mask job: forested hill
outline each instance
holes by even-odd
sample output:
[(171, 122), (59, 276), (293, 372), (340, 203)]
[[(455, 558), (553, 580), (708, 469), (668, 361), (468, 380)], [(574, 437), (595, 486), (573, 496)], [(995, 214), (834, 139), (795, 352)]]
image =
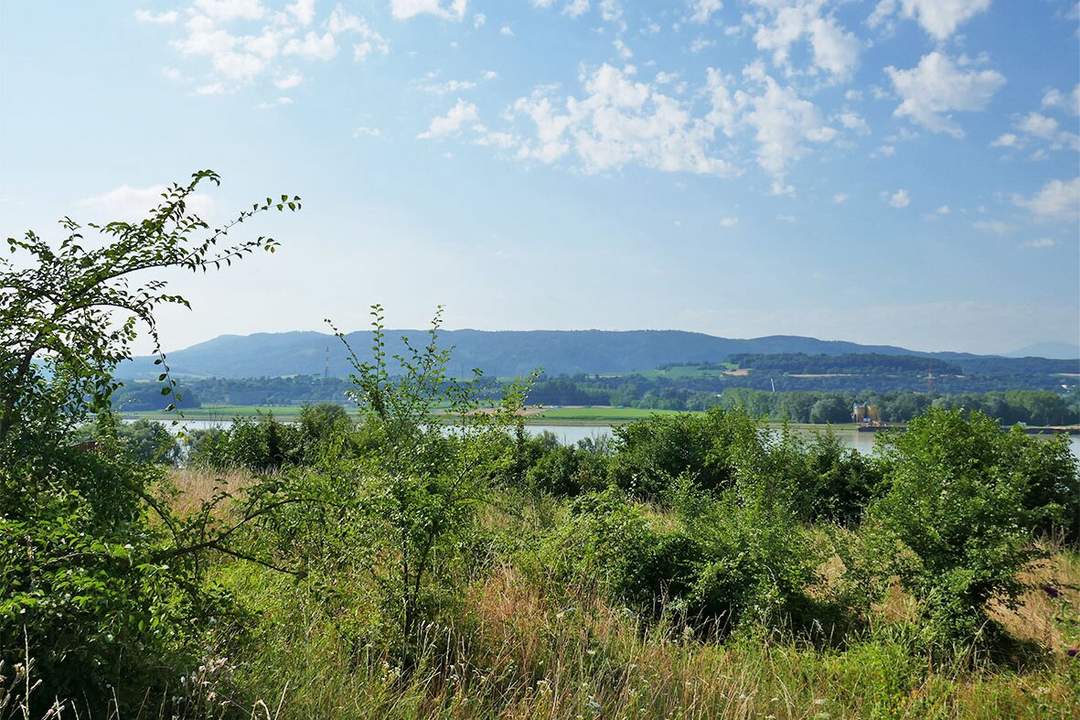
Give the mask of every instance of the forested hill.
[[(733, 339), (682, 331), (497, 331), (453, 330), (440, 333), (440, 344), (454, 349), (449, 371), (458, 376), (468, 376), (475, 367), (492, 377), (522, 376), (540, 367), (548, 376), (587, 374), (613, 374), (648, 370), (672, 363), (722, 363), (737, 355), (802, 354), (836, 356), (849, 354), (912, 355), (935, 357), (963, 367), (967, 363), (1024, 363), (1022, 359), (1012, 360), (956, 353), (919, 353), (892, 346), (876, 346), (795, 336), (771, 336), (749, 339)], [(313, 331), (224, 336), (168, 354), (169, 366), (177, 377), (271, 377), (303, 374), (342, 377), (350, 371), (341, 341), (330, 335)], [(151, 378), (160, 373), (152, 358), (144, 357), (122, 365), (117, 374), (122, 378)], [(390, 353), (402, 350), (400, 338), (405, 335), (416, 347), (425, 344), (427, 333), (416, 330), (390, 330), (386, 332)], [(349, 342), (362, 360), (370, 356), (371, 332), (363, 331), (349, 334)]]

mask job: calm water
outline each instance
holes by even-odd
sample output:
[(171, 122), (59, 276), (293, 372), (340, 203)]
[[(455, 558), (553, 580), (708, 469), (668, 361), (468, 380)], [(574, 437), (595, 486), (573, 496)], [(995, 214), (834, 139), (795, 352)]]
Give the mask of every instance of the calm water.
[[(573, 444), (583, 439), (589, 438), (610, 437), (612, 433), (611, 427), (606, 425), (590, 426), (548, 425), (526, 425), (526, 431), (531, 435), (538, 435), (545, 432), (553, 433), (563, 444)], [(837, 429), (835, 433), (846, 446), (868, 453), (873, 450), (876, 433), (861, 433), (853, 430)], [(229, 427), (231, 420), (186, 420), (178, 422), (175, 426), (165, 423), (166, 427), (191, 430)], [(1070, 438), (1070, 447), (1075, 456), (1080, 457), (1080, 436), (1073, 434)], [(799, 428), (798, 432), (812, 433), (817, 431)]]

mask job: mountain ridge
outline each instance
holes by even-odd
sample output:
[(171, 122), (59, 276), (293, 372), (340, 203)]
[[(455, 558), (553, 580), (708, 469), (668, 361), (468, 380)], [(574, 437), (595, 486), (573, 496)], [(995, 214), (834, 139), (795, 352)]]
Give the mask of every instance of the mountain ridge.
[[(729, 338), (682, 330), (486, 330), (464, 329), (439, 331), (441, 346), (454, 348), (449, 369), (452, 375), (468, 376), (474, 367), (498, 377), (521, 376), (539, 368), (549, 375), (614, 374), (648, 370), (670, 363), (721, 362), (733, 355), (793, 353), (833, 355), (873, 353), (980, 362), (1009, 360), (1001, 356), (946, 351), (936, 352), (916, 351), (893, 345), (874, 345), (793, 335), (773, 335), (754, 338)], [(345, 348), (334, 335), (309, 330), (219, 336), (168, 354), (168, 364), (176, 377), (220, 377), (224, 378), (326, 374), (342, 378), (350, 369)], [(117, 373), (122, 380), (154, 377), (160, 370), (150, 357), (141, 357), (122, 364)], [(391, 354), (405, 350), (399, 338), (406, 336), (415, 347), (427, 342), (427, 330), (395, 329), (384, 331)], [(345, 336), (362, 361), (370, 358), (372, 331), (355, 331)]]

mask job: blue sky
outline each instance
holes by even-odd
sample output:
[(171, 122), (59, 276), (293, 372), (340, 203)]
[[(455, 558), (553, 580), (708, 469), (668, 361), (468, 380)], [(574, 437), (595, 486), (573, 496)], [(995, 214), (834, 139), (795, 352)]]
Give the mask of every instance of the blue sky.
[(1080, 5), (1066, 0), (683, 0), (643, 2), (624, 0), (206, 0), (80, 3), (0, 1), (0, 233), (51, 232), (64, 213), (85, 220), (131, 216), (149, 205), (160, 186), (206, 166), (220, 171), (226, 183), (199, 202), (211, 220), (268, 193), (300, 193), (306, 206), (296, 217), (270, 219), (251, 230), (279, 237), (283, 250), (211, 278), (175, 277), (196, 308), (165, 314), (165, 345), (179, 347), (224, 333), (322, 328), (325, 316), (350, 329), (366, 325), (368, 304), (382, 302), (392, 326), (421, 326), (441, 302), (451, 328), (678, 328), (734, 337), (787, 333), (934, 349), (1003, 352), (1037, 341), (1080, 342)]

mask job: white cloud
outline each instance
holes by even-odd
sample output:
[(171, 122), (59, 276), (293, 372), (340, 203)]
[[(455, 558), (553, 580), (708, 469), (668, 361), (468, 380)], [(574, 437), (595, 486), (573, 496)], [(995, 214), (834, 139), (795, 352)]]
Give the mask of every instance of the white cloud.
[(972, 224), (975, 229), (987, 233), (999, 235), (1005, 235), (1013, 231), (1013, 226), (1008, 223), (998, 220), (980, 220)]
[(297, 21), (300, 25), (305, 26), (310, 25), (314, 18), (315, 12), (315, 0), (297, 0), (286, 7), (287, 12), (291, 14)]
[(419, 134), (417, 139), (439, 139), (459, 134), (465, 124), (476, 121), (479, 116), (477, 106), (459, 98), (454, 106), (443, 116), (438, 116), (432, 119), (428, 130)]
[(385, 55), (389, 53), (389, 42), (380, 34), (374, 30), (364, 18), (349, 14), (343, 10), (341, 6), (336, 6), (326, 23), (330, 34), (354, 34), (359, 40), (353, 44), (353, 56), (355, 61), (360, 62), (372, 53), (376, 53)]
[(528, 117), (534, 125), (534, 138), (522, 141), (517, 154), (520, 159), (552, 163), (573, 152), (586, 172), (600, 172), (637, 164), (667, 172), (689, 172), (701, 174), (731, 174), (734, 170), (730, 163), (714, 154), (711, 147), (715, 126), (708, 120), (694, 117), (687, 106), (648, 83), (634, 81), (632, 68), (619, 69), (605, 63), (583, 79), (584, 97), (553, 101), (549, 89), (539, 88), (530, 96), (518, 99), (513, 106), (514, 115)]
[(882, 193), (882, 197), (891, 207), (899, 209), (909, 207), (911, 200), (909, 192), (905, 189), (899, 189), (892, 193)]
[(718, 222), (719, 227), (728, 228), (733, 227), (737, 225), (739, 221), (737, 217), (730, 216), (726, 216), (721, 218)]
[(275, 86), (280, 89), (290, 89), (299, 86), (303, 81), (303, 76), (298, 72), (292, 72), (278, 78), (273, 82)]
[(722, 0), (690, 0), (690, 21), (694, 23), (701, 24), (708, 23), (714, 13), (719, 12), (722, 8)]
[(1018, 122), (1017, 127), (1024, 132), (1039, 138), (1052, 140), (1056, 137), (1058, 129), (1058, 122), (1053, 118), (1034, 112), (1030, 112)]
[(1022, 247), (1032, 249), (1047, 249), (1056, 246), (1056, 242), (1053, 238), (1045, 237), (1027, 240), (1022, 243)]
[(284, 96), (280, 96), (272, 101), (260, 103), (257, 107), (262, 110), (271, 109), (284, 106), (292, 105), (294, 101), (290, 97)]
[(1013, 195), (1014, 203), (1029, 210), (1038, 220), (1053, 221), (1074, 221), (1080, 218), (1080, 176), (1069, 181), (1052, 180), (1045, 184), (1042, 189), (1030, 198), (1026, 198), (1020, 195)]
[(947, 205), (942, 205), (935, 210), (935, 214), (939, 216), (946, 216), (952, 213), (951, 208)]
[(841, 205), (845, 204), (849, 198), (848, 194), (841, 192), (833, 195), (832, 200), (834, 204)]
[(792, 87), (781, 87), (773, 78), (766, 76), (764, 93), (747, 99), (751, 110), (745, 115), (745, 122), (756, 130), (755, 137), (758, 143), (757, 157), (759, 165), (773, 177), (772, 192), (776, 194), (788, 194), (794, 189), (784, 184), (789, 163), (806, 155), (805, 141), (818, 143), (831, 141), (835, 136), (836, 130), (824, 124), (815, 105), (808, 100), (800, 99)]
[(852, 112), (843, 112), (838, 117), (839, 122), (844, 128), (864, 135), (869, 133), (870, 129), (864, 118), (857, 114)]
[(209, 96), (226, 94), (226, 88), (224, 84), (220, 82), (202, 84), (195, 88), (195, 94)]
[(354, 129), (353, 134), (353, 138), (370, 137), (381, 137), (383, 132), (378, 128), (361, 126)]
[[(122, 220), (133, 221), (141, 219), (147, 215), (148, 211), (160, 204), (162, 200), (161, 195), (167, 190), (165, 185), (156, 185), (140, 188), (125, 184), (104, 193), (80, 199), (75, 205), (91, 214), (93, 220), (102, 221)], [(212, 213), (214, 205), (212, 196), (197, 193), (188, 197), (188, 206), (191, 211), (204, 217)]]
[(696, 37), (691, 43), (689, 47), (689, 51), (695, 54), (699, 53), (708, 48), (716, 44), (714, 41), (701, 37)]
[(867, 22), (872, 27), (884, 26), (898, 11), (906, 19), (915, 19), (930, 36), (939, 41), (943, 41), (949, 38), (961, 24), (990, 7), (992, 0), (881, 0), (876, 6)]
[(476, 13), (473, 17), (473, 24), (474, 28), (478, 29), (482, 27), (486, 24), (487, 18), (486, 14), (482, 13)]
[(508, 25), (504, 25), (500, 27), (499, 34), (508, 37), (513, 37), (514, 35), (513, 29)]
[(569, 0), (562, 12), (564, 14), (570, 17), (576, 18), (588, 12), (590, 8), (590, 4), (589, 0)]
[(957, 137), (963, 137), (963, 131), (952, 119), (949, 113), (953, 111), (979, 111), (984, 109), (998, 89), (1005, 83), (1005, 78), (998, 72), (991, 70), (962, 70), (948, 57), (940, 52), (934, 51), (922, 57), (917, 67), (903, 70), (890, 66), (885, 69), (902, 101), (893, 114), (899, 117), (906, 117), (933, 132), (944, 133)]
[(448, 20), (460, 21), (464, 16), (466, 12), (468, 0), (391, 0), (391, 13), (394, 18), (400, 20), (407, 20), (423, 14), (428, 14)]
[(1075, 115), (1080, 115), (1080, 84), (1078, 84), (1068, 96), (1056, 88), (1048, 91), (1044, 96), (1042, 100), (1042, 107), (1049, 109), (1054, 108), (1064, 110), (1070, 112)]
[(870, 155), (873, 157), (883, 157), (888, 158), (894, 156), (896, 152), (895, 146), (890, 144), (882, 144)]
[(164, 11), (156, 13), (145, 9), (137, 9), (135, 12), (135, 17), (138, 22), (152, 24), (174, 24), (178, 18), (178, 13), (175, 11)]
[(265, 10), (259, 0), (195, 0), (193, 4), (194, 8), (213, 20), (220, 21), (243, 20), (257, 20), (263, 17)]
[(772, 14), (771, 24), (759, 24), (753, 38), (758, 49), (772, 53), (773, 64), (782, 68), (789, 69), (791, 46), (805, 36), (810, 42), (814, 68), (828, 73), (838, 80), (848, 80), (856, 67), (861, 44), (853, 34), (843, 29), (832, 16), (822, 16), (823, 0), (795, 0), (789, 4), (768, 0), (753, 0)]
[(310, 31), (301, 39), (293, 38), (287, 41), (282, 52), (285, 56), (294, 55), (306, 59), (328, 61), (337, 55), (338, 47), (334, 36), (330, 31), (320, 35)]
[(1016, 134), (1010, 133), (1005, 133), (1000, 135), (994, 140), (990, 144), (991, 147), (1003, 147), (1007, 148), (1018, 147), (1020, 144), (1020, 139)]

